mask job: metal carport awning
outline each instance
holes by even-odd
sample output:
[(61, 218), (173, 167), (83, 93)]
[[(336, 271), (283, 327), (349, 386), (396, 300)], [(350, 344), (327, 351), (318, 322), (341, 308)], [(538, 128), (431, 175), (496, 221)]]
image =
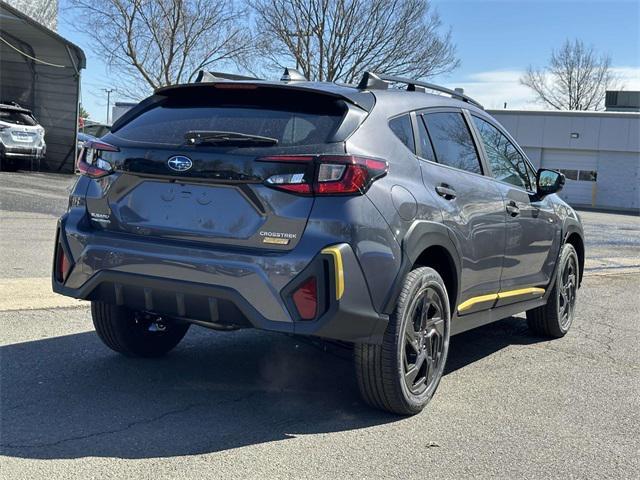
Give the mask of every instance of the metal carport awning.
[(80, 48), (4, 2), (0, 0), (0, 101), (15, 101), (22, 106), (31, 110), (38, 121), (45, 129), (45, 140), (47, 144), (47, 153), (43, 163), (39, 166), (41, 170), (64, 172), (73, 172), (75, 159), (80, 78), (80, 70), (86, 67), (86, 59), (84, 53)]

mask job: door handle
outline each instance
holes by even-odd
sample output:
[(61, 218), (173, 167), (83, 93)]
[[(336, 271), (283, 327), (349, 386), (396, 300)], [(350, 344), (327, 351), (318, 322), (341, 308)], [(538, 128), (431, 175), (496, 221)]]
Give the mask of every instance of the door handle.
[(453, 188), (446, 184), (443, 183), (438, 185), (435, 187), (437, 194), (443, 197), (448, 200), (450, 200), (456, 197), (456, 192)]
[(515, 201), (510, 201), (506, 206), (506, 211), (513, 217), (519, 215), (520, 211), (520, 210)]

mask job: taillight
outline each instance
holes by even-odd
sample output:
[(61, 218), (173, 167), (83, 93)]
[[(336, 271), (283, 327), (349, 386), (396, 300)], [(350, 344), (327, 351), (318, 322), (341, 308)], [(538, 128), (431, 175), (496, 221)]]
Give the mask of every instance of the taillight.
[(86, 141), (78, 157), (77, 167), (81, 174), (87, 175), (92, 178), (99, 178), (113, 173), (113, 167), (108, 161), (102, 158), (103, 152), (118, 152), (119, 148), (104, 142), (96, 141)]
[(316, 277), (310, 277), (299, 286), (291, 296), (300, 316), (304, 320), (311, 320), (315, 318), (317, 314), (318, 299), (317, 290), (317, 282)]
[[(388, 163), (383, 160), (366, 157), (350, 155), (321, 155), (317, 156), (301, 155), (285, 155), (281, 156), (271, 156), (259, 158), (258, 161), (282, 163), (300, 163), (300, 172), (273, 175), (266, 180), (265, 184), (271, 187), (300, 194), (331, 195), (351, 195), (364, 193), (375, 180), (385, 175), (388, 171)], [(314, 163), (313, 174), (309, 174), (308, 164)]]

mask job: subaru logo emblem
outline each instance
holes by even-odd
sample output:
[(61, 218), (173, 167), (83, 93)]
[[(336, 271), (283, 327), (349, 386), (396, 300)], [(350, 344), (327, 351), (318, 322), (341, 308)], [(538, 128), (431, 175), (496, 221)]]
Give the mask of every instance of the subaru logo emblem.
[(191, 159), (185, 156), (173, 156), (168, 159), (167, 163), (170, 169), (179, 172), (183, 172), (191, 169), (193, 164)]

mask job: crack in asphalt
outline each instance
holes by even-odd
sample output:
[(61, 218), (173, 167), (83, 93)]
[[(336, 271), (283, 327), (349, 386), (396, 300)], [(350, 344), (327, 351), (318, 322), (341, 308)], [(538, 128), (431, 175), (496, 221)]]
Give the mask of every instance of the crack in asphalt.
[(259, 392), (254, 391), (241, 396), (218, 402), (214, 405), (207, 403), (193, 403), (181, 408), (168, 411), (154, 417), (147, 419), (133, 421), (120, 428), (89, 433), (85, 435), (81, 435), (64, 438), (53, 442), (30, 444), (18, 444), (14, 443), (0, 444), (0, 447), (9, 449), (26, 448), (42, 448), (60, 445), (64, 443), (92, 438), (119, 433), (129, 430), (138, 426), (153, 423), (174, 415), (178, 415), (186, 412), (198, 407), (211, 406), (220, 406), (230, 403), (234, 403), (250, 399)]

